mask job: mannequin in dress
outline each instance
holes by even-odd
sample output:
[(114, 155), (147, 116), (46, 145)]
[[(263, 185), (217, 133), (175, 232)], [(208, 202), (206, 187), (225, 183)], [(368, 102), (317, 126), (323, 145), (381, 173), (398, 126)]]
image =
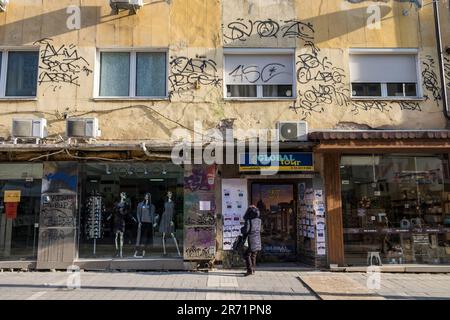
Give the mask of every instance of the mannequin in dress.
[(172, 199), (172, 192), (168, 191), (167, 195), (167, 199), (164, 205), (164, 211), (162, 214), (160, 221), (159, 230), (162, 234), (162, 238), (163, 250), (165, 256), (166, 254), (165, 239), (166, 234), (170, 234), (173, 239), (179, 256), (181, 256), (178, 245), (177, 241), (174, 234), (174, 225), (173, 221), (174, 209), (174, 203)]
[[(146, 193), (143, 201), (138, 204), (136, 214), (138, 225), (138, 229), (136, 243), (136, 249), (134, 257), (145, 257), (145, 247), (148, 245), (153, 245), (153, 231), (155, 220), (155, 207), (151, 201), (151, 193)], [(139, 251), (141, 251), (141, 255), (137, 255)]]
[(123, 258), (123, 246), (124, 242), (125, 224), (126, 224), (125, 217), (129, 214), (129, 210), (127, 194), (123, 191), (120, 195), (120, 201), (114, 205), (114, 227), (115, 237), (116, 257)]

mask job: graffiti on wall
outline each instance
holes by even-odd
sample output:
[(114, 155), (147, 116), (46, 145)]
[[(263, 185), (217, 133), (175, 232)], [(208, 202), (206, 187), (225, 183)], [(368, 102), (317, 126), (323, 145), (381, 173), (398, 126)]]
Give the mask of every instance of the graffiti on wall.
[(299, 91), (299, 102), (304, 116), (308, 116), (314, 112), (324, 112), (324, 105), (335, 104), (342, 106), (346, 106), (350, 103), (349, 96), (349, 90), (345, 82), (345, 74), (343, 69), (335, 66), (327, 57), (319, 57), (319, 51), (312, 51), (314, 52), (305, 53), (298, 56), (297, 67), (297, 79), (298, 83), (310, 87), (306, 89), (302, 88)]
[(52, 39), (46, 38), (34, 42), (34, 45), (39, 45), (42, 47), (40, 53), (40, 63), (39, 68), (40, 70), (38, 82), (40, 86), (45, 83), (53, 84), (55, 90), (61, 88), (60, 84), (68, 84), (78, 86), (80, 86), (80, 75), (90, 76), (93, 73), (87, 60), (80, 55), (77, 48), (74, 44), (55, 46)]
[(450, 88), (450, 58), (446, 57), (444, 57), (444, 61), (445, 75), (447, 83), (447, 86), (449, 90)]
[(254, 65), (248, 65), (242, 64), (238, 65), (228, 74), (230, 78), (235, 79), (240, 83), (244, 82), (249, 83), (255, 83), (259, 81), (266, 83), (274, 78), (283, 74), (291, 75), (292, 74), (285, 64), (277, 63), (270, 63), (266, 65), (261, 67)]
[(171, 57), (169, 81), (170, 85), (169, 97), (171, 98), (174, 94), (181, 96), (184, 92), (191, 91), (201, 85), (208, 86), (220, 87), (222, 83), (222, 80), (217, 71), (217, 65), (215, 61), (211, 59), (196, 57), (197, 58), (192, 58), (181, 56)]
[(208, 260), (213, 258), (215, 253), (215, 233), (213, 228), (209, 227), (189, 227), (185, 229), (184, 258), (188, 260), (193, 259), (203, 259)]
[[(437, 102), (442, 99), (441, 92), (441, 88), (439, 84), (438, 76), (435, 71), (435, 62), (433, 58), (428, 54), (422, 62), (423, 68), (422, 75), (424, 88), (432, 94), (433, 99)], [(425, 98), (429, 99), (430, 97), (426, 95)]]
[(277, 21), (272, 19), (260, 20), (256, 20), (256, 21), (240, 18), (225, 25), (222, 25), (224, 41), (226, 44), (235, 41), (245, 42), (252, 36), (260, 38), (289, 38), (300, 39), (304, 41), (306, 45), (314, 46), (314, 30), (312, 25), (313, 24), (294, 19), (288, 20), (281, 20)]

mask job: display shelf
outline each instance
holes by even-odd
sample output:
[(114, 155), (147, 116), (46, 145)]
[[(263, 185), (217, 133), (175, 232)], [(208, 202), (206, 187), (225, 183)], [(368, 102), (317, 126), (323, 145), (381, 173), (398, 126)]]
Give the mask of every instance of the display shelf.
[(386, 234), (395, 234), (418, 233), (428, 233), (432, 234), (437, 233), (450, 233), (450, 227), (429, 228), (425, 227), (423, 228), (408, 229), (392, 228), (371, 228), (373, 229), (367, 228), (344, 228), (344, 234), (375, 234), (379, 233)]

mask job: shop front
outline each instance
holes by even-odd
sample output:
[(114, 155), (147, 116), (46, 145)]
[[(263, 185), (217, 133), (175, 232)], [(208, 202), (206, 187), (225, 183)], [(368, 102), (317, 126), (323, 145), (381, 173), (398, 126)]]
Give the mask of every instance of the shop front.
[(215, 166), (178, 166), (169, 161), (48, 161), (40, 163), (12, 164), (0, 164), (0, 268), (51, 269), (64, 269), (74, 265), (82, 269), (130, 269), (137, 270), (162, 269), (183, 270), (204, 261), (212, 261), (216, 252), (215, 189)]
[(379, 265), (437, 265), (444, 266), (450, 264), (450, 182), (447, 131), (433, 133), (416, 131), (403, 133), (399, 136), (397, 132), (388, 132), (343, 132), (332, 135), (318, 132), (311, 135), (313, 139), (321, 140), (315, 152), (323, 158), (323, 169), (328, 209), (329, 263), (347, 267), (356, 266)]
[(238, 264), (231, 249), (234, 241), (239, 234), (243, 221), (243, 215), (250, 204), (257, 206), (261, 214), (262, 226), (261, 236), (262, 240), (262, 249), (258, 259), (260, 263), (274, 263), (278, 264), (293, 263), (320, 267), (326, 264), (326, 233), (324, 194), (321, 176), (316, 171), (312, 152), (282, 151), (278, 155), (276, 168), (268, 162), (260, 158), (252, 162), (253, 154), (245, 154), (239, 166), (222, 166), (221, 170), (223, 234), (224, 265)]
[(37, 255), (39, 213), (40, 213), (41, 184), (43, 173), (43, 168), (42, 164), (21, 164), (1, 163), (0, 166), (0, 262), (7, 265), (6, 261), (11, 261), (24, 267), (32, 266), (36, 259)]
[(391, 154), (353, 155), (345, 155), (341, 157), (342, 207), (343, 212), (344, 246), (345, 264), (350, 265), (366, 265), (368, 258), (373, 260), (368, 263), (375, 263), (379, 256), (382, 264), (450, 264), (450, 185), (447, 154)]

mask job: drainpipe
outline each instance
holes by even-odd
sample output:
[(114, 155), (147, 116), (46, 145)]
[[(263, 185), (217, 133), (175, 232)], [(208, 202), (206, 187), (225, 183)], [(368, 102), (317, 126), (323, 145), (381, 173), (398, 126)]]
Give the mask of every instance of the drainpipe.
[(445, 75), (444, 58), (443, 51), (440, 19), (439, 6), (439, 0), (433, 0), (433, 5), (435, 22), (436, 34), (437, 47), (440, 72), (442, 93), (443, 101), (443, 109), (444, 115), (447, 120), (447, 128), (450, 127), (450, 117), (448, 107), (448, 99), (446, 83)]

